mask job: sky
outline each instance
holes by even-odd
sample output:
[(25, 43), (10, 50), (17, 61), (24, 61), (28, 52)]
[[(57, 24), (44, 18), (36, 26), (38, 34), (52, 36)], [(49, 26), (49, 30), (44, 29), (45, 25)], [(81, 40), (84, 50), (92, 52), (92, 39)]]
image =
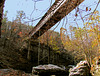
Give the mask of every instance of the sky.
[[(51, 5), (51, 3), (53, 4), (55, 0), (6, 0), (4, 9), (4, 13), (5, 11), (9, 11), (8, 12), (7, 16), (9, 21), (13, 21), (16, 17), (17, 13), (17, 11), (19, 11), (23, 10), (25, 12), (26, 16), (28, 19), (26, 19), (26, 21), (30, 21), (32, 19), (36, 19), (42, 17), (44, 15)], [(96, 5), (96, 3), (100, 0), (85, 0), (82, 4), (81, 3), (79, 7), (82, 11), (81, 12), (82, 16), (86, 15), (86, 14), (91, 12), (95, 9)], [(63, 20), (62, 20), (60, 24), (55, 30), (55, 31), (59, 32), (61, 27), (65, 27), (64, 26), (67, 22), (67, 27), (71, 25), (72, 25), (76, 26), (73, 19), (75, 18), (75, 10), (72, 11), (72, 12), (68, 14), (65, 18), (65, 23), (63, 18)], [(40, 19), (38, 20), (33, 22), (29, 22), (30, 25), (35, 26), (38, 22)], [(87, 7), (91, 8), (91, 11), (85, 12), (87, 11), (84, 11), (86, 8)], [(78, 23), (81, 27), (82, 25), (82, 24), (81, 20), (78, 20)], [(97, 9), (98, 10), (100, 11), (100, 4)], [(56, 24), (55, 26), (50, 29), (53, 29), (58, 25)]]
[[(8, 11), (8, 20), (11, 20), (16, 17), (17, 11), (20, 11), (23, 10), (25, 13), (27, 17), (30, 17), (31, 13), (32, 13), (32, 16), (33, 18), (41, 17), (41, 15), (43, 15), (47, 10), (50, 7), (50, 0), (40, 0), (41, 1), (37, 0), (37, 2), (33, 2), (36, 1), (36, 0), (33, 1), (32, 0), (6, 0), (6, 2), (5, 2), (4, 13), (5, 11)], [(34, 13), (33, 11), (35, 9)], [(33, 12), (33, 13), (32, 12)]]

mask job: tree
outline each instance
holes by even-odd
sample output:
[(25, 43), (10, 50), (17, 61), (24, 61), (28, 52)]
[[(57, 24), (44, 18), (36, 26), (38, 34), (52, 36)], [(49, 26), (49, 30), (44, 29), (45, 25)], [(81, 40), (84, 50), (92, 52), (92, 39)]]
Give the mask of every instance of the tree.
[(5, 1), (6, 0), (0, 0), (0, 38), (1, 36), (1, 28), (2, 22), (3, 10), (4, 5)]

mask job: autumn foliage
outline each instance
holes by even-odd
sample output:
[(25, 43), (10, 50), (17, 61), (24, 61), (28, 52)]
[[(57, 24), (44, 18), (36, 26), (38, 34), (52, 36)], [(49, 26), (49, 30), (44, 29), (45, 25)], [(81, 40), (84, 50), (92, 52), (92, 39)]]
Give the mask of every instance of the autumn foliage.
[[(61, 28), (60, 34), (62, 42), (64, 46), (65, 49), (66, 47), (66, 50), (71, 51), (72, 51), (73, 55), (76, 55), (75, 58), (83, 59), (85, 56), (85, 58), (92, 66), (92, 62), (93, 58), (97, 57), (95, 56), (100, 56), (100, 19), (99, 12), (97, 11), (95, 11), (93, 15), (88, 17), (84, 23), (84, 27), (76, 27), (70, 26), (69, 34), (67, 33), (66, 35), (66, 31), (67, 32), (69, 31), (63, 28)], [(87, 6), (86, 11), (88, 11), (88, 7)]]

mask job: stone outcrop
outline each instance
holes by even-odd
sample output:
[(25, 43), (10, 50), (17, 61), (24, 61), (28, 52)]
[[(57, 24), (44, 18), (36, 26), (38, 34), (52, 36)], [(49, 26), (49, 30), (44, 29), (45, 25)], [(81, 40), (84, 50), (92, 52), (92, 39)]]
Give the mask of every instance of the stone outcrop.
[(66, 75), (66, 73), (65, 69), (58, 66), (51, 64), (47, 64), (49, 65), (41, 65), (34, 67), (33, 66), (32, 73), (32, 74), (41, 75)]
[(26, 74), (24, 71), (11, 69), (0, 69), (0, 76), (31, 76), (31, 74)]
[(96, 61), (96, 65), (94, 65), (94, 67), (93, 76), (100, 76), (100, 59), (97, 59)]
[(69, 73), (70, 71), (69, 76), (91, 76), (90, 71), (90, 69), (88, 65), (87, 61), (80, 61), (80, 63), (78, 63), (76, 67), (72, 68), (70, 68)]

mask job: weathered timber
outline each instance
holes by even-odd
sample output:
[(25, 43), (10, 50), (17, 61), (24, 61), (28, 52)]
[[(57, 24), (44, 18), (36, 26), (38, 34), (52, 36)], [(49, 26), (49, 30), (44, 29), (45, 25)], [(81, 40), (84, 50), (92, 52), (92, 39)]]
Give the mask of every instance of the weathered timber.
[[(35, 38), (36, 38), (36, 39), (43, 34), (49, 29), (62, 19), (64, 17), (74, 9), (81, 3), (85, 0), (56, 0), (55, 2), (47, 12), (42, 18), (36, 26), (31, 30), (29, 34), (29, 38), (32, 38), (30, 37)], [(40, 35), (39, 33), (40, 31)]]
[(2, 22), (3, 10), (5, 0), (0, 0), (0, 39), (1, 37), (1, 28)]

